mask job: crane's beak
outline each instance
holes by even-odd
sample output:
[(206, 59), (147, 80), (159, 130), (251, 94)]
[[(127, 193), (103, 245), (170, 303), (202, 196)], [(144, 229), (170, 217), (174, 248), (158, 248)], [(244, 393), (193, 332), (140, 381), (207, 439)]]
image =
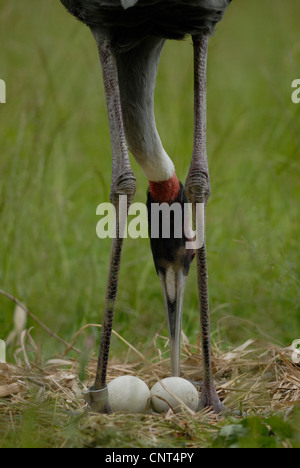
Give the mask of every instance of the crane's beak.
[[(181, 190), (176, 200), (172, 204), (169, 217), (163, 215), (163, 210), (160, 211), (159, 218), (159, 229), (158, 236), (152, 236), (152, 204), (155, 203), (149, 190), (147, 199), (150, 240), (152, 252), (155, 266), (161, 282), (167, 314), (169, 333), (171, 359), (172, 375), (176, 377), (180, 376), (181, 329), (182, 325), (183, 300), (185, 287), (189, 269), (195, 255), (195, 250), (192, 240), (194, 236), (191, 230), (189, 218), (186, 217), (185, 204), (188, 203), (182, 185)], [(163, 232), (163, 224), (169, 220), (170, 226), (169, 237), (164, 237)], [(180, 235), (176, 235), (176, 228), (181, 224), (182, 230)], [(175, 209), (177, 204), (181, 206), (181, 211)], [(190, 234), (186, 228), (190, 228)], [(187, 242), (190, 244), (188, 248)]]
[(159, 272), (159, 275), (161, 282), (167, 314), (169, 333), (171, 362), (172, 376), (179, 377), (180, 375), (180, 365), (181, 343), (182, 318), (184, 293), (187, 277), (182, 270), (175, 271), (171, 265), (165, 273)]

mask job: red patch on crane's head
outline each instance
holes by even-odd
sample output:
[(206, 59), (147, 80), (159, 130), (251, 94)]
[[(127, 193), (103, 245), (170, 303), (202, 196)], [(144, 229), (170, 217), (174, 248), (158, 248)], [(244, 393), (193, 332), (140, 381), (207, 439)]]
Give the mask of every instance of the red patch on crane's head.
[(170, 204), (176, 200), (181, 189), (179, 180), (174, 172), (173, 177), (166, 181), (155, 182), (149, 181), (149, 187), (152, 198), (154, 202), (161, 203), (165, 202)]

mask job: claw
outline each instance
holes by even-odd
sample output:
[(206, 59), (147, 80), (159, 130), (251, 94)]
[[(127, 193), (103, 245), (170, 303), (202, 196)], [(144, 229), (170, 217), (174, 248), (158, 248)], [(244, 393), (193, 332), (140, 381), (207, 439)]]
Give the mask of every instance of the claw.
[(85, 400), (88, 406), (87, 409), (92, 412), (97, 413), (108, 414), (112, 414), (113, 412), (109, 402), (108, 393), (108, 387), (99, 390), (95, 390), (94, 387), (90, 387), (88, 391), (84, 395)]
[(211, 408), (214, 413), (219, 414), (223, 412), (224, 412), (226, 408), (225, 407), (219, 398), (219, 397), (214, 387), (210, 389), (208, 389), (203, 386), (200, 402), (199, 407), (199, 411), (205, 408)]

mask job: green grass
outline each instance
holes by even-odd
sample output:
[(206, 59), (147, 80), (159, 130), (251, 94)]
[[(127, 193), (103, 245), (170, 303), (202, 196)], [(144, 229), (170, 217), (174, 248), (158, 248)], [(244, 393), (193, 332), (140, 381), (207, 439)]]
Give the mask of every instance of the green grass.
[[(89, 31), (66, 14), (58, 1), (32, 0), (21, 7), (17, 0), (3, 1), (0, 7), (0, 77), (7, 83), (7, 104), (0, 106), (0, 220), (1, 232), (0, 255), (0, 288), (16, 296), (56, 333), (68, 340), (86, 323), (99, 323), (102, 317), (108, 262), (109, 241), (100, 241), (96, 236), (96, 206), (109, 199), (110, 179), (110, 141), (100, 69), (95, 44)], [(299, 134), (300, 107), (291, 102), (291, 82), (300, 76), (299, 18), (300, 5), (293, 0), (239, 1), (234, 2), (211, 40), (209, 57), (208, 148), (212, 185), (212, 196), (209, 204), (207, 233), (213, 337), (225, 345), (240, 343), (262, 332), (284, 346), (300, 337), (299, 212), (300, 139)], [(178, 174), (184, 182), (191, 158), (193, 134), (193, 71), (191, 39), (180, 43), (168, 42), (163, 53), (156, 90), (156, 113), (159, 130), (166, 149), (176, 164)], [(125, 242), (115, 329), (143, 352), (165, 319), (159, 281), (156, 277), (148, 240), (129, 240)], [(185, 300), (183, 329), (193, 344), (199, 336), (196, 276), (193, 268), (188, 282)], [(0, 297), (0, 338), (6, 338), (12, 327), (13, 304)], [(41, 340), (43, 357), (57, 356), (62, 348), (44, 333)], [(145, 202), (147, 183), (139, 167), (131, 161), (138, 180), (136, 201)], [(15, 440), (5, 440), (4, 444), (26, 445), (26, 424), (40, 424), (29, 419)], [(123, 348), (113, 339), (112, 353), (119, 356)], [(214, 443), (227, 445), (221, 434)], [(13, 349), (8, 349), (8, 357), (13, 360)], [(51, 447), (51, 441), (37, 442)]]
[(190, 448), (194, 449), (203, 448), (300, 448), (299, 425), (300, 421), (299, 410), (289, 420), (279, 415), (272, 415), (263, 417), (251, 416), (243, 420), (233, 417), (229, 417), (224, 421), (212, 425), (208, 419), (193, 419), (176, 417), (170, 420), (165, 420), (159, 416), (147, 416), (133, 415), (125, 418), (119, 415), (109, 416), (90, 416), (82, 415), (74, 416), (63, 413), (57, 413), (53, 405), (45, 404), (26, 407), (20, 417), (11, 417), (9, 422), (0, 428), (1, 440), (1, 448), (17, 447), (22, 448), (112, 448), (166, 448), (181, 449)]

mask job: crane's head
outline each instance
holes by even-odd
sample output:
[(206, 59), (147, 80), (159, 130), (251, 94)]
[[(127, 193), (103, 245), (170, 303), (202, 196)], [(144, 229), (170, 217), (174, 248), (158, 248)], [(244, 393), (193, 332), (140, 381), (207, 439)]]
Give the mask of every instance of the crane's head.
[(168, 321), (171, 356), (172, 376), (180, 376), (180, 355), (181, 333), (183, 299), (186, 281), (190, 267), (195, 254), (194, 245), (191, 238), (192, 234), (188, 206), (188, 202), (183, 189), (176, 176), (168, 181), (156, 183), (150, 182), (147, 204), (148, 211), (149, 231), (154, 262), (162, 286)]

